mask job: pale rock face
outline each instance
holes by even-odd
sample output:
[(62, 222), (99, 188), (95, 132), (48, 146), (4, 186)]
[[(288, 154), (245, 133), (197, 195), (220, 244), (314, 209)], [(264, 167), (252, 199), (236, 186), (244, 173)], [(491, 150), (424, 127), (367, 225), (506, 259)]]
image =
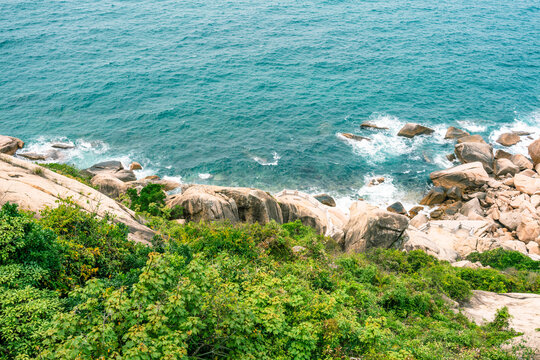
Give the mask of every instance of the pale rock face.
[(519, 211), (512, 211), (510, 212), (504, 212), (500, 214), (499, 221), (507, 228), (511, 231), (512, 231), (516, 230), (520, 223), (521, 223), (522, 217)]
[(526, 244), (520, 241), (516, 240), (511, 240), (507, 241), (504, 241), (501, 243), (501, 247), (506, 250), (518, 251), (519, 252), (523, 254), (528, 254), (527, 247), (526, 249)]
[(540, 178), (534, 178), (524, 175), (520, 173), (514, 176), (514, 184), (515, 188), (521, 192), (531, 195), (540, 194)]
[(345, 235), (345, 252), (363, 252), (370, 248), (376, 247), (389, 248), (396, 244), (400, 239), (408, 225), (408, 219), (406, 216), (393, 213), (386, 211), (362, 201), (357, 201), (352, 204), (350, 211), (350, 217), (348, 222), (344, 229)]
[(495, 161), (495, 174), (500, 177), (508, 174), (513, 175), (514, 175), (519, 172), (520, 168), (511, 161), (509, 159), (501, 158), (496, 160)]
[(18, 149), (19, 149), (23, 148), (24, 144), (25, 143), (21, 140), (17, 138), (13, 137), (0, 135), (0, 153), (10, 155), (14, 155)]
[(128, 187), (124, 182), (113, 176), (107, 173), (102, 173), (95, 176), (91, 179), (91, 184), (99, 189), (99, 191), (108, 196), (114, 198), (118, 197), (126, 192)]
[(458, 128), (452, 126), (448, 128), (446, 133), (445, 135), (445, 139), (457, 139), (466, 136), (468, 136), (471, 135), (467, 132)]
[(488, 144), (472, 142), (463, 142), (455, 146), (455, 153), (457, 157), (463, 164), (477, 162), (481, 162), (484, 167), (488, 173), (493, 172), (493, 165), (494, 159), (492, 146)]
[(406, 239), (403, 245), (404, 250), (409, 251), (418, 250), (422, 250), (428, 254), (434, 256), (440, 260), (447, 261), (452, 263), (456, 261), (461, 257), (459, 255), (453, 248), (449, 247), (441, 246), (434, 241), (433, 241), (423, 232), (411, 226), (410, 225), (405, 234)]
[(524, 218), (519, 225), (516, 230), (516, 234), (519, 240), (526, 244), (532, 241), (540, 241), (540, 225), (537, 220), (530, 218)]
[(538, 319), (540, 319), (540, 295), (534, 294), (508, 293), (504, 294), (500, 294), (484, 291), (474, 290), (472, 298), (466, 303), (462, 305), (462, 309), (463, 314), (473, 321), (480, 325), (485, 324), (494, 320), (497, 310), (506, 306), (511, 316), (509, 323), (510, 327), (525, 334), (517, 338), (513, 338), (512, 341), (515, 345), (525, 340), (525, 345), (535, 349), (540, 349), (540, 334), (536, 330), (538, 327)]
[(528, 169), (533, 169), (533, 166), (532, 162), (523, 155), (519, 154), (516, 154), (511, 156), (510, 161), (519, 168), (520, 171)]
[(422, 214), (418, 214), (410, 220), (410, 225), (415, 227), (419, 229), (420, 228), (429, 222), (429, 221), (428, 217), (424, 214), (420, 213)]
[(540, 247), (538, 243), (533, 241), (530, 241), (526, 246), (529, 254), (538, 255), (540, 255)]
[(440, 186), (446, 188), (450, 188), (454, 186), (464, 189), (470, 187), (481, 186), (487, 183), (490, 179), (486, 171), (480, 162), (469, 163), (447, 169), (434, 172), (429, 175), (435, 186)]
[(216, 192), (211, 188), (207, 187), (200, 187), (194, 186), (186, 189), (180, 194), (173, 195), (167, 198), (166, 202), (168, 207), (173, 208), (178, 205), (183, 208), (183, 213), (186, 220), (194, 222), (207, 221), (228, 220), (234, 223), (239, 222), (238, 209), (235, 201), (224, 196)]
[(528, 147), (528, 152), (530, 157), (535, 165), (539, 164), (540, 162), (540, 138), (531, 143)]
[(348, 220), (345, 214), (338, 208), (325, 205), (312, 196), (302, 192), (285, 190), (275, 195), (275, 197), (281, 208), (284, 223), (300, 220), (304, 225), (313, 227), (320, 234), (331, 237), (342, 245), (344, 233), (343, 229)]
[(58, 206), (58, 200), (70, 197), (73, 201), (86, 211), (93, 212), (102, 217), (107, 213), (113, 215), (115, 221), (123, 223), (128, 226), (130, 232), (129, 239), (148, 244), (154, 235), (153, 231), (140, 223), (133, 212), (102, 193), (73, 179), (66, 177), (34, 164), (0, 153), (0, 204), (7, 202), (18, 204), (20, 208), (34, 212), (38, 212), (47, 206), (52, 207)]
[(457, 143), (459, 144), (467, 142), (483, 143), (485, 144), (486, 143), (484, 139), (483, 139), (481, 135), (467, 135), (469, 136), (464, 136), (457, 139)]

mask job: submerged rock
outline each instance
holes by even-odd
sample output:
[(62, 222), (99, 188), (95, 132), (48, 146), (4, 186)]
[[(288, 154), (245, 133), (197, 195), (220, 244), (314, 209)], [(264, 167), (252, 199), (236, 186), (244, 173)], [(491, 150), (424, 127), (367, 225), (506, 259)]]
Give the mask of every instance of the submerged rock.
[(70, 149), (75, 148), (75, 145), (74, 145), (70, 143), (55, 143), (51, 145), (54, 148), (66, 150), (66, 149)]
[(366, 137), (349, 133), (341, 133), (342, 136), (349, 139), (357, 141), (361, 141), (365, 140), (366, 141), (370, 141), (371, 139)]
[(14, 155), (18, 149), (19, 149), (23, 148), (24, 144), (25, 143), (21, 140), (17, 138), (9, 136), (0, 135), (0, 153), (6, 154), (9, 155)]
[(398, 133), (397, 135), (409, 138), (413, 138), (414, 136), (421, 135), (428, 135), (434, 133), (434, 130), (430, 128), (414, 123), (406, 123)]
[(381, 130), (388, 130), (388, 127), (381, 127), (377, 125), (373, 124), (369, 122), (365, 122), (360, 125), (361, 128), (365, 128)]
[(507, 147), (512, 146), (516, 144), (521, 141), (521, 139), (519, 135), (515, 133), (505, 133), (500, 135), (496, 142), (502, 145)]

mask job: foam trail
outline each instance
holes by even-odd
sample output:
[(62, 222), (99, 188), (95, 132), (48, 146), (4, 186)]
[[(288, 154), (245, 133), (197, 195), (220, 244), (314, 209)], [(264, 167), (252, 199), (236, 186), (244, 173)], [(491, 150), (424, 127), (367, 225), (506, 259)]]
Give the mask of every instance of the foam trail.
[(282, 157), (275, 151), (271, 154), (273, 154), (273, 161), (269, 161), (266, 159), (256, 156), (252, 157), (252, 159), (261, 165), (266, 166), (277, 166), (280, 158)]

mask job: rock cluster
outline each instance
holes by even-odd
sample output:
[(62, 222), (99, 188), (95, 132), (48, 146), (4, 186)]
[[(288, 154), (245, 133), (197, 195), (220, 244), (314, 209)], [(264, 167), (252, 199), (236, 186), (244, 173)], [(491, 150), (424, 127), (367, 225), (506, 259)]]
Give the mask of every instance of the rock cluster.
[[(451, 261), (464, 257), (473, 251), (484, 251), (500, 247), (518, 251), (540, 260), (540, 174), (533, 169), (535, 159), (540, 160), (540, 140), (535, 141), (529, 148), (530, 159), (520, 154), (511, 154), (499, 151), (494, 157), (492, 147), (484, 141), (461, 141), (469, 136), (461, 136), (455, 146), (457, 158), (464, 164), (443, 170), (434, 172), (429, 176), (435, 185), (419, 203), (431, 207), (428, 219), (423, 213), (416, 216), (407, 230), (407, 240), (404, 245), (408, 251), (419, 247), (438, 257)], [(507, 136), (500, 139), (515, 139), (515, 136)]]

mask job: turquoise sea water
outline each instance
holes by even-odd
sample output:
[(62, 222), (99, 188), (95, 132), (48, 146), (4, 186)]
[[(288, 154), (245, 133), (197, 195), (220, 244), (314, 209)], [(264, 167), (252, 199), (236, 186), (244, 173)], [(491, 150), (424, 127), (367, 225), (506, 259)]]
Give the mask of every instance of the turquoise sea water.
[[(259, 187), (273, 191), (290, 188), (313, 192), (324, 191), (343, 197), (367, 196), (377, 200), (418, 196), (427, 187), (429, 171), (449, 166), (444, 155), (452, 151), (453, 145), (442, 138), (447, 125), (462, 126), (493, 140), (502, 131), (510, 129), (529, 130), (540, 136), (540, 6), (537, 0), (361, 1), (284, 1), (255, 0), (222, 1), (166, 0), (23, 1), (5, 0), (0, 3), (0, 132), (25, 139), (31, 150), (42, 150), (58, 138), (77, 143), (78, 149), (68, 152), (64, 160), (85, 167), (98, 160), (120, 158), (125, 162), (136, 160), (145, 165), (144, 175), (155, 172), (163, 176), (182, 176), (182, 181)], [(438, 130), (434, 136), (411, 139), (395, 138), (396, 133), (405, 122), (418, 122)], [(367, 119), (391, 127), (385, 133), (359, 129), (359, 125)], [(370, 143), (354, 143), (336, 135), (340, 132), (351, 132), (373, 138)], [(364, 186), (371, 176), (385, 176), (388, 183), (375, 189)], [(521, 153), (530, 139), (525, 139), (512, 150)]]

